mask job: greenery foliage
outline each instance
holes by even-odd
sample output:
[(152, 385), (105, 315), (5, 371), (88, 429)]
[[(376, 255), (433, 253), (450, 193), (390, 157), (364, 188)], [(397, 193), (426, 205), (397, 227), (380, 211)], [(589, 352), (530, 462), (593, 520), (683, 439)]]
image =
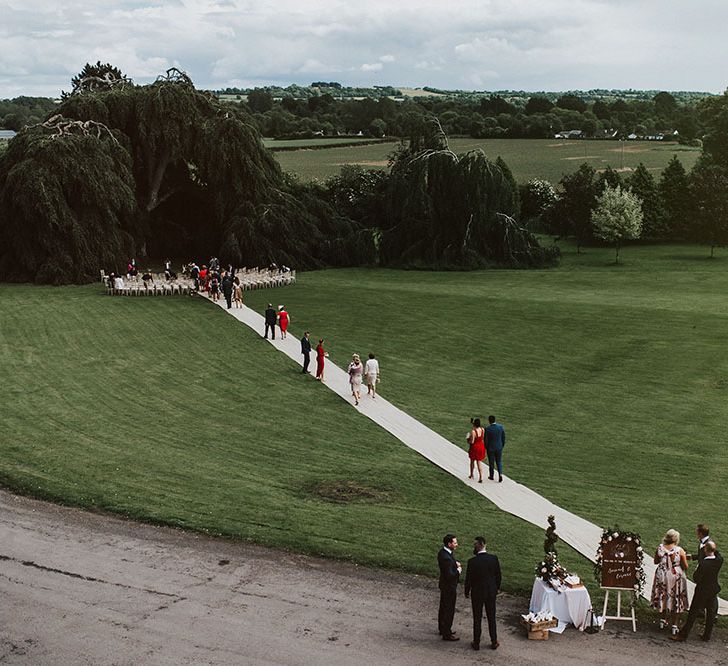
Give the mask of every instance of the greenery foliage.
[[(57, 112), (73, 122), (61, 129), (44, 125), (20, 131), (1, 160), (0, 183), (3, 193), (0, 203), (0, 276), (8, 279), (58, 283), (87, 281), (97, 277), (99, 269), (119, 270), (129, 256), (201, 256), (218, 254), (237, 264), (260, 265), (274, 262), (302, 268), (368, 263), (374, 259), (373, 235), (336, 212), (319, 187), (298, 185), (285, 177), (245, 112), (195, 88), (186, 74), (172, 69), (149, 86), (135, 86), (117, 69), (99, 63), (87, 66), (74, 81), (74, 90), (58, 107)], [(88, 127), (103, 128), (102, 132), (86, 132), (82, 139), (67, 129)]]
[(596, 205), (591, 217), (595, 237), (615, 245), (616, 251), (616, 262), (619, 263), (619, 250), (625, 240), (633, 240), (640, 237), (643, 222), (642, 201), (633, 193), (618, 186), (614, 187), (607, 185), (602, 193), (597, 199)]

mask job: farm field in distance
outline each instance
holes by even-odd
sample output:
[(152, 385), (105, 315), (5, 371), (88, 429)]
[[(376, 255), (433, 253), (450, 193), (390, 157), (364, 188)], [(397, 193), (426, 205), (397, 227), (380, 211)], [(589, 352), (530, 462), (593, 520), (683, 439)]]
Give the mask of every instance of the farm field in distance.
[[(0, 482), (7, 487), (62, 502), (285, 548), (433, 575), (433, 553), (443, 532), (453, 529), (467, 539), (483, 531), (508, 570), (506, 590), (523, 593), (530, 589), (533, 566), (542, 553), (542, 531), (501, 511), (358, 414), (245, 327), (205, 301), (186, 298), (111, 298), (97, 285), (57, 288), (0, 284), (4, 315), (0, 323), (0, 373), (12, 378), (0, 409), (3, 430)], [(559, 504), (603, 526), (614, 525), (641, 532), (649, 550), (669, 527), (679, 529), (688, 545), (695, 522), (708, 521), (719, 544), (727, 537), (728, 524), (718, 498), (728, 482), (728, 455), (723, 448), (728, 367), (723, 351), (728, 343), (728, 259), (721, 251), (712, 262), (703, 246), (629, 246), (623, 250), (624, 265), (615, 268), (611, 248), (587, 248), (578, 254), (566, 243), (561, 267), (548, 270), (496, 270), (459, 273), (345, 269), (300, 273), (297, 286), (245, 293), (246, 305), (261, 311), (267, 302), (284, 303), (291, 314), (293, 336), (309, 328), (314, 339), (325, 337), (331, 361), (345, 366), (352, 352), (376, 352), (382, 362), (381, 394), (464, 449), (469, 417), (495, 413), (508, 429), (504, 472)], [(591, 565), (562, 544), (562, 560), (591, 583)], [(341, 485), (370, 493), (360, 502), (336, 502), (325, 498)]]
[[(544, 178), (555, 184), (566, 174), (574, 171), (585, 161), (597, 169), (603, 169), (609, 166), (616, 169), (634, 169), (641, 161), (657, 178), (674, 154), (678, 156), (686, 170), (690, 170), (700, 155), (700, 149), (681, 145), (673, 142), (667, 143), (652, 141), (563, 140), (539, 139), (477, 139), (455, 138), (448, 141), (452, 150), (457, 153), (480, 148), (492, 159), (501, 156), (511, 168), (517, 181), (524, 182), (534, 178)], [(337, 175), (343, 165), (353, 164), (368, 168), (387, 168), (388, 157), (397, 144), (385, 143), (358, 146), (334, 147), (324, 150), (314, 150), (288, 151), (276, 153), (276, 157), (284, 170), (294, 173), (304, 180), (318, 179), (323, 180)]]

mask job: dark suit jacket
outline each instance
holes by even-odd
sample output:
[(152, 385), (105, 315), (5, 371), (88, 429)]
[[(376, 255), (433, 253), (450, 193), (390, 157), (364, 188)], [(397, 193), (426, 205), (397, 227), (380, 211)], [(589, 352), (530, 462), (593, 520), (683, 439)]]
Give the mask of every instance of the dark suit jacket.
[(277, 314), (274, 308), (268, 308), (265, 312), (265, 322), (270, 325), (275, 325), (277, 320)]
[(694, 561), (700, 562), (704, 559), (705, 555), (704, 548), (704, 544), (700, 544), (699, 547), (698, 552), (694, 555), (692, 556)]
[(443, 546), (439, 551), (437, 556), (440, 574), (439, 581), (439, 589), (444, 590), (455, 590), (459, 581), (459, 574), (455, 557), (452, 553), (448, 553)]
[(485, 429), (485, 438), (486, 450), (491, 451), (499, 451), (504, 448), (506, 441), (505, 431), (502, 425), (498, 423), (489, 424)]
[(712, 599), (717, 596), (721, 588), (718, 581), (719, 572), (723, 563), (723, 559), (720, 553), (716, 553), (715, 558), (707, 559), (703, 558), (694, 574), (693, 579), (696, 585), (693, 603), (697, 601), (704, 602)]
[(306, 354), (310, 354), (310, 353), (312, 349), (310, 339), (308, 339), (304, 336), (301, 340), (301, 353), (305, 355)]
[(473, 598), (494, 598), (501, 586), (501, 571), (498, 558), (495, 555), (483, 552), (473, 557), (468, 561), (465, 582), (465, 592), (466, 596), (472, 593)]

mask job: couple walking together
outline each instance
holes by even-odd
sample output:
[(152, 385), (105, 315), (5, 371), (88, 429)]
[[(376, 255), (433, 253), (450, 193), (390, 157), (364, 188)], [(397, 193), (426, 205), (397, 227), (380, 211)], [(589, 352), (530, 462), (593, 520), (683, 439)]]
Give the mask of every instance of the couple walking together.
[(489, 425), (483, 429), (479, 418), (471, 419), (471, 430), (467, 436), (467, 440), (469, 444), (470, 474), (468, 478), (473, 479), (474, 468), (476, 464), (479, 476), (478, 482), (483, 483), (482, 463), (487, 453), (490, 480), (494, 480), (494, 472), (497, 467), (499, 482), (503, 482), (502, 469), (502, 454), (506, 439), (505, 431), (502, 425), (496, 422), (495, 416), (491, 415), (488, 418)]
[[(501, 585), (501, 571), (497, 556), (486, 552), (485, 537), (479, 536), (474, 539), (473, 557), (467, 563), (464, 592), (466, 598), (470, 598), (473, 615), (473, 639), (470, 646), (475, 650), (479, 650), (482, 631), (482, 618), (484, 609), (487, 619), (492, 650), (499, 648), (496, 625), (496, 597)], [(457, 588), (462, 570), (461, 564), (456, 559), (454, 553), (459, 544), (456, 535), (448, 534), (443, 539), (443, 546), (438, 553), (440, 601), (438, 617), (438, 628), (443, 641), (458, 641), (459, 637), (455, 633), (452, 628), (457, 597)]]

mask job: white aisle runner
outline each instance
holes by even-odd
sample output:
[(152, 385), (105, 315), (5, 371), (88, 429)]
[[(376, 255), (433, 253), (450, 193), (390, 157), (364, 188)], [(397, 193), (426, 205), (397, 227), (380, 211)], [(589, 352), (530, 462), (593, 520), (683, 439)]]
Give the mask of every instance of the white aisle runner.
[[(543, 529), (547, 528), (547, 517), (554, 514), (559, 537), (593, 563), (602, 532), (600, 527), (552, 503), (535, 492), (505, 476), (502, 483), (488, 481), (487, 476), (482, 484), (467, 478), (469, 464), (468, 453), (379, 396), (374, 400), (363, 394), (359, 407), (354, 407), (351, 395), (348, 373), (327, 359), (324, 384), (351, 404), (353, 408), (372, 420), (408, 446), (488, 499), (501, 509)], [(264, 317), (247, 307), (227, 309), (225, 301), (221, 300), (216, 303), (228, 313), (261, 335), (264, 329)], [(302, 363), (300, 340), (290, 334), (284, 341), (278, 337), (270, 343), (297, 363)], [(651, 558), (652, 548), (648, 545), (645, 549), (644, 568), (647, 582), (643, 594), (649, 600), (655, 568)], [(719, 615), (728, 615), (728, 602), (719, 599)], [(315, 373), (315, 354), (312, 354), (311, 370)], [(690, 599), (695, 585), (688, 580)]]

